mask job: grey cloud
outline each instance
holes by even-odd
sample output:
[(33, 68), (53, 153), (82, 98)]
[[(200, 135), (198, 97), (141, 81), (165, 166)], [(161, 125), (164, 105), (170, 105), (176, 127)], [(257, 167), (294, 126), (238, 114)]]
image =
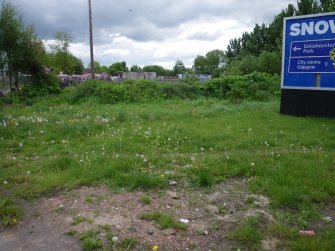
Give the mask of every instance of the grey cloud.
[(222, 34), (222, 32), (216, 32), (212, 34), (211, 34), (207, 32), (197, 32), (197, 33), (187, 36), (187, 39), (194, 40), (209, 41), (213, 41), (219, 38)]
[[(94, 40), (96, 47), (108, 45), (112, 48), (119, 48), (114, 38), (109, 35), (117, 33), (135, 42), (157, 42), (162, 43), (171, 40), (176, 40), (182, 32), (181, 27), (188, 22), (196, 23), (211, 22), (216, 18), (222, 20), (236, 20), (240, 26), (250, 28), (256, 23), (269, 22), (273, 19), (274, 15), (279, 13), (281, 9), (286, 8), (289, 3), (295, 3), (297, 0), (284, 0), (280, 1), (272, 0), (158, 0), (151, 1), (143, 0), (92, 0)], [(15, 4), (25, 13), (25, 19), (28, 24), (33, 23), (39, 36), (43, 39), (52, 39), (57, 31), (64, 31), (72, 34), (75, 38), (74, 42), (88, 44), (88, 4), (86, 0), (10, 0)], [(117, 60), (127, 60), (131, 63), (136, 60), (143, 62), (154, 62), (153, 55), (130, 47), (131, 55), (124, 57), (120, 56), (112, 58), (108, 55), (101, 57), (102, 63)], [(211, 33), (205, 31), (192, 34), (185, 39), (213, 42), (221, 36), (221, 32)], [(191, 58), (193, 55), (178, 55), (178, 58)], [(166, 60), (176, 60), (170, 56)], [(195, 53), (191, 48), (189, 54)]]
[[(154, 1), (140, 0), (136, 1), (128, 0), (121, 1), (111, 0), (101, 0), (97, 1), (92, 1), (93, 15), (93, 24), (96, 35), (100, 34), (99, 30), (104, 29), (109, 29), (120, 33), (124, 32), (128, 37), (136, 41), (160, 41), (171, 37), (172, 30), (176, 31), (181, 24), (189, 21), (200, 20), (205, 16), (218, 17), (228, 19), (236, 19), (241, 22), (272, 21), (268, 19), (280, 11), (275, 1), (270, 1), (258, 0), (254, 1), (244, 0), (237, 1), (231, 0), (222, 1), (214, 0), (169, 0)], [(88, 7), (87, 1), (77, 0), (50, 0), (46, 1), (34, 0), (12, 0), (26, 12), (26, 18), (31, 22), (35, 23), (38, 34), (45, 39), (51, 39), (57, 31), (71, 32), (76, 37), (76, 41), (86, 41), (88, 33)], [(294, 1), (281, 1), (283, 8), (289, 3)], [(97, 41), (104, 40), (103, 38), (97, 38)]]

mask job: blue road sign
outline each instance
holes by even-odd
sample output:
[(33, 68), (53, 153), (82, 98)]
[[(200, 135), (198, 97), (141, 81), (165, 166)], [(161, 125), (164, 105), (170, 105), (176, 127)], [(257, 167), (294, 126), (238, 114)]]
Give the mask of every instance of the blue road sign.
[(335, 90), (335, 13), (329, 13), (325, 14), (285, 18), (284, 23), (283, 59), (282, 76), (282, 88), (301, 89)]

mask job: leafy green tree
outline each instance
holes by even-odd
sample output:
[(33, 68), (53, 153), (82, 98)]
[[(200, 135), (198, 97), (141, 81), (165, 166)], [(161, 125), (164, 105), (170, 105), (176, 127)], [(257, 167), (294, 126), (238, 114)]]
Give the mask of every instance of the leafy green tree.
[(207, 61), (205, 57), (203, 56), (198, 55), (195, 59), (193, 65), (193, 66), (195, 73), (200, 74), (209, 74), (208, 69), (206, 66), (207, 65)]
[(12, 85), (13, 79), (15, 80), (15, 88), (19, 89), (19, 73), (22, 73), (32, 75), (34, 79), (41, 78), (44, 73), (43, 60), (44, 62), (45, 50), (42, 41), (38, 39), (32, 26), (27, 26), (24, 24), (22, 15), (15, 6), (5, 0), (1, 5), (0, 14), (0, 61), (1, 73), (9, 76), (10, 82), (10, 87), (14, 89)]
[(200, 74), (207, 74), (212, 75), (213, 78), (219, 77), (223, 70), (223, 69), (225, 62), (225, 53), (221, 50), (216, 49), (216, 50), (209, 51), (205, 56), (197, 56), (194, 61), (193, 67), (195, 71), (195, 73)]
[(320, 0), (320, 6), (321, 12), (330, 12), (335, 11), (335, 1), (333, 0)]
[(297, 3), (297, 9), (296, 11), (298, 15), (302, 15), (313, 14), (321, 12), (321, 6), (318, 0), (298, 0)]
[(53, 71), (53, 73), (58, 74), (61, 72), (70, 74), (82, 74), (84, 70), (84, 66), (82, 60), (74, 56), (73, 54), (69, 53), (68, 58), (67, 56), (68, 66), (67, 72), (65, 72), (63, 68), (62, 57), (57, 53), (47, 53), (44, 62), (47, 67)]
[(142, 69), (137, 65), (133, 65), (132, 67), (131, 65), (130, 71), (133, 72), (140, 72)]
[(186, 69), (186, 68), (183, 63), (182, 60), (177, 60), (173, 68), (173, 71), (174, 75), (181, 74), (185, 73)]
[(211, 74), (213, 78), (219, 77), (222, 71), (223, 67), (225, 63), (225, 55), (223, 51), (221, 50), (216, 49), (216, 50), (209, 51), (206, 55), (207, 67), (209, 74)]
[(128, 67), (127, 69), (126, 62), (124, 61), (120, 62), (118, 62), (114, 63), (108, 67), (108, 70), (109, 74), (114, 75), (116, 75), (118, 71), (119, 72), (128, 72)]
[(84, 65), (81, 59), (80, 59), (76, 57), (71, 54), (69, 56), (69, 67), (71, 74), (75, 74), (80, 75), (84, 72)]
[(109, 69), (107, 66), (103, 65), (100, 67), (100, 73), (108, 73)]
[[(102, 72), (100, 63), (96, 61), (94, 61), (94, 69), (95, 73), (100, 74)], [(88, 66), (89, 69), (91, 69), (91, 63), (89, 63)]]
[(73, 40), (73, 36), (69, 33), (57, 31), (55, 35), (55, 42), (49, 46), (55, 55), (57, 64), (61, 66), (61, 71), (65, 72), (63, 73), (71, 74), (70, 65), (70, 60), (71, 54), (69, 51), (70, 45)]
[(235, 38), (230, 40), (225, 53), (225, 57), (226, 57), (228, 62), (236, 58), (241, 54), (242, 50), (242, 45), (241, 38)]
[(168, 74), (167, 75), (167, 70), (162, 67), (163, 66), (155, 65), (150, 65), (148, 66), (144, 66), (143, 69), (144, 72), (156, 72), (157, 76), (167, 76)]

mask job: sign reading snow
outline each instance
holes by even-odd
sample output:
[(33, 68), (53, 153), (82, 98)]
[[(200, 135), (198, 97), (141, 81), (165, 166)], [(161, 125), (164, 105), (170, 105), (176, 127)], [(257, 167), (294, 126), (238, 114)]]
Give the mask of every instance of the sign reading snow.
[(316, 89), (335, 90), (335, 13), (330, 13), (326, 14), (285, 18), (284, 23), (284, 34), (283, 57), (282, 82), (282, 88), (301, 89)]

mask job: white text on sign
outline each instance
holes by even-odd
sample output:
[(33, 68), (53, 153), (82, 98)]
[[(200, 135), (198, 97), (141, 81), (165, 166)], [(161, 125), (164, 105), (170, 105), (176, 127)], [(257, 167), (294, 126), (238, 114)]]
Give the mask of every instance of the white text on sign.
[(290, 36), (311, 35), (317, 34), (321, 35), (325, 34), (329, 31), (331, 31), (334, 35), (335, 33), (335, 21), (333, 20), (326, 21), (322, 20), (323, 21), (305, 23), (307, 22), (299, 23), (293, 23), (290, 27)]

